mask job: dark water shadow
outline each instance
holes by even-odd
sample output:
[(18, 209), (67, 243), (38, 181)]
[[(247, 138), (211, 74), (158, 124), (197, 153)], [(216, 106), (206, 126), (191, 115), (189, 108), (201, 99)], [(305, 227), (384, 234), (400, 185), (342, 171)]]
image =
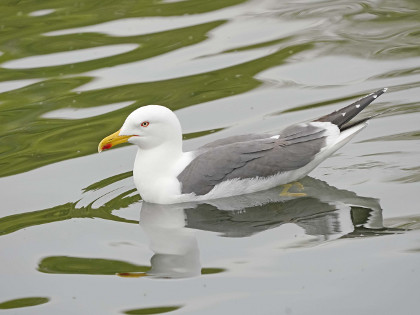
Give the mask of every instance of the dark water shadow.
[(22, 308), (26, 307), (35, 306), (47, 303), (50, 301), (50, 298), (44, 297), (24, 297), (26, 298), (22, 298), (10, 300), (5, 301), (0, 303), (0, 308), (1, 310), (10, 309)]
[(129, 220), (118, 216), (112, 213), (115, 210), (125, 208), (134, 203), (139, 201), (139, 195), (129, 196), (134, 190), (130, 190), (120, 194), (99, 207), (94, 209), (93, 204), (96, 200), (85, 206), (81, 207), (77, 207), (78, 201), (74, 202), (71, 202), (46, 209), (18, 214), (8, 216), (0, 218), (0, 236), (18, 231), (22, 229), (34, 226), (52, 223), (77, 218), (96, 218), (108, 220), (125, 223), (137, 224), (138, 220)]

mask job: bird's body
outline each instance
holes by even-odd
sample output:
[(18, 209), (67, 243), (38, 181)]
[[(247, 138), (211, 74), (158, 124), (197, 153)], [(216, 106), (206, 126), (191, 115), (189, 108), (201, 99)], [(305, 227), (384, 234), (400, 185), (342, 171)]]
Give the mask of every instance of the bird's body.
[(138, 149), (133, 170), (134, 182), (143, 200), (153, 203), (167, 204), (220, 198), (259, 191), (295, 181), (305, 176), (323, 161), (346, 143), (367, 125), (367, 119), (352, 123), (348, 122), (387, 89), (382, 89), (365, 97), (350, 105), (313, 121), (292, 125), (275, 134), (253, 134), (224, 138), (205, 145), (192, 152), (182, 152), (182, 133), (180, 124), (175, 114), (167, 108), (159, 105), (150, 105), (139, 108), (128, 116), (121, 130), (106, 138), (99, 144), (99, 152), (119, 143), (130, 142), (137, 145)]

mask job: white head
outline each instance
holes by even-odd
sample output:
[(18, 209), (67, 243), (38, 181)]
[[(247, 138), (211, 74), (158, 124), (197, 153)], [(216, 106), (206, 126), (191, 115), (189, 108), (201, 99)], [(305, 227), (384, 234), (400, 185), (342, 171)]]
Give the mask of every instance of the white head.
[(121, 129), (115, 133), (103, 139), (99, 145), (98, 150), (100, 151), (111, 148), (114, 145), (125, 142), (129, 142), (135, 144), (141, 149), (145, 150), (154, 148), (163, 144), (167, 144), (173, 146), (182, 146), (182, 133), (181, 126), (177, 117), (171, 110), (163, 106), (157, 105), (148, 105), (139, 108), (132, 112), (126, 119)]

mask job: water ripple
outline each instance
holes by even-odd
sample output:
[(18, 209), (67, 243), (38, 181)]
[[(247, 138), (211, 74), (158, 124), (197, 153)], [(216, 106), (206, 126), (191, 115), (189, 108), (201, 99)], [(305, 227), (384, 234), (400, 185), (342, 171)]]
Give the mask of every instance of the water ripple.
[(2, 67), (8, 69), (21, 69), (32, 68), (49, 67), (76, 63), (89, 61), (104, 58), (121, 54), (137, 49), (140, 46), (136, 44), (123, 44), (119, 45), (114, 45), (90, 48), (69, 51), (43, 55), (33, 56), (9, 61), (2, 64)]

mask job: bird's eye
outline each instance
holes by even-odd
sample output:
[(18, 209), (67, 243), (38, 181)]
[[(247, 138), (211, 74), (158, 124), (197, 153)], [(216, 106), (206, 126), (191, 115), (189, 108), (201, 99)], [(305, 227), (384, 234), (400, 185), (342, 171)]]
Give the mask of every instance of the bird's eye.
[(149, 124), (149, 122), (147, 121), (145, 121), (141, 123), (142, 128), (143, 127), (147, 127)]

